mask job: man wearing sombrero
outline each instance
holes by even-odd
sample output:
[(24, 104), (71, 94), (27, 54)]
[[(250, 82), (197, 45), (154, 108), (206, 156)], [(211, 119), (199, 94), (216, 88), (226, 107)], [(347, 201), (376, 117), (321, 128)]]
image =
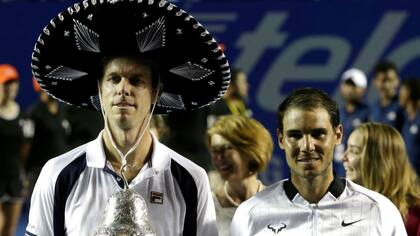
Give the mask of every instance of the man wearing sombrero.
[(207, 177), (204, 170), (162, 144), (148, 131), (151, 115), (179, 110), (196, 109), (212, 103), (223, 95), (229, 83), (230, 75), (228, 62), (213, 38), (192, 16), (166, 1), (100, 1), (92, 0), (76, 4), (54, 18), (43, 30), (35, 46), (32, 61), (33, 73), (42, 88), (57, 99), (73, 105), (93, 108), (101, 111), (104, 117), (105, 128), (97, 139), (49, 161), (43, 168), (32, 195), (27, 235), (93, 235), (101, 223), (104, 207), (111, 196), (126, 186), (141, 195), (146, 202), (148, 217), (152, 230), (158, 235), (217, 235), (214, 209)]

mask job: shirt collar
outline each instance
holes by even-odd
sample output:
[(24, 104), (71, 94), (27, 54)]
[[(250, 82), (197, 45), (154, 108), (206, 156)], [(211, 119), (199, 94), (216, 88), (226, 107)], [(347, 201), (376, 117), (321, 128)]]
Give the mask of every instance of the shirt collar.
[(104, 151), (102, 139), (102, 135), (104, 131), (102, 130), (96, 139), (88, 143), (87, 142), (86, 153), (87, 167), (98, 168), (103, 168), (105, 167), (106, 159), (105, 153)]
[[(150, 132), (152, 137), (152, 141), (153, 149), (151, 160), (151, 165), (145, 165), (140, 172), (144, 170), (149, 168), (153, 168), (154, 172), (159, 172), (164, 170), (170, 167), (170, 155), (168, 149), (162, 144), (158, 140), (152, 132)], [(106, 161), (106, 157), (103, 144), (102, 136), (104, 131), (102, 130), (96, 139), (88, 143), (87, 144), (86, 152), (87, 164), (88, 167), (99, 168), (105, 168)]]
[[(346, 185), (345, 179), (341, 179), (335, 175), (333, 180), (329, 186), (327, 192), (331, 193), (335, 198), (338, 198), (343, 192), (345, 188), (345, 183)], [(290, 201), (294, 201), (293, 200), (298, 193), (298, 191), (294, 185), (293, 184), (290, 177), (289, 178), (286, 182), (285, 180), (283, 187), (287, 196)]]
[(155, 170), (156, 172), (160, 172), (170, 168), (170, 161), (171, 159), (169, 149), (161, 143), (159, 141), (152, 131), (151, 133), (153, 141), (153, 150), (151, 160), (152, 166)]

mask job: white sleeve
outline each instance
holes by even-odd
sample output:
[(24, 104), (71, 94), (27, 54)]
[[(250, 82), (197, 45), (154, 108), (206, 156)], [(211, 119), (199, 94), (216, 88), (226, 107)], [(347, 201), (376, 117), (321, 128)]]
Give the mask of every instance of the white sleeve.
[(407, 232), (405, 228), (404, 224), (400, 224), (400, 222), (398, 222), (398, 223), (394, 225), (394, 227), (393, 231), (391, 235), (394, 236), (407, 236)]
[(249, 213), (244, 204), (239, 205), (239, 206), (235, 212), (234, 216), (231, 223), (230, 234), (232, 236), (246, 236), (251, 235), (249, 231), (249, 224), (248, 226), (249, 220)]
[(208, 236), (217, 236), (218, 234), (215, 209), (213, 199), (211, 193), (209, 182), (207, 175), (203, 169), (199, 175), (201, 179), (198, 183), (197, 190), (198, 190), (197, 221), (197, 235)]
[(31, 199), (31, 203), (29, 215), (29, 219), (25, 235), (34, 236), (32, 235), (47, 236), (54, 236), (53, 224), (54, 204), (54, 184), (52, 176), (50, 172), (51, 169), (47, 163), (43, 168), (39, 176), (34, 188)]
[(383, 235), (398, 236), (407, 236), (407, 234), (403, 220), (400, 213), (394, 204), (390, 201), (388, 201), (387, 204), (383, 204), (385, 205), (385, 209), (381, 215), (383, 223), (383, 228), (388, 228), (386, 234)]

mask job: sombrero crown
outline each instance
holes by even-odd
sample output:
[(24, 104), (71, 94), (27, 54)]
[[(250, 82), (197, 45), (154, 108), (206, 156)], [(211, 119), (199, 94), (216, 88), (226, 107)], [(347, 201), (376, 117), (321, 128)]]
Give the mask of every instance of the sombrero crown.
[(53, 19), (43, 30), (36, 43), (32, 57), (32, 66), (33, 74), (43, 90), (57, 99), (66, 103), (78, 106), (100, 109), (97, 86), (98, 75), (98, 67), (105, 57), (129, 54), (134, 54), (153, 61), (159, 69), (160, 79), (163, 84), (163, 92), (156, 105), (155, 113), (167, 113), (174, 110), (194, 109), (211, 104), (223, 95), (227, 88), (230, 80), (230, 71), (228, 61), (214, 39), (204, 27), (190, 15), (172, 4), (165, 1), (119, 0), (106, 1), (102, 0), (86, 0), (70, 7)]

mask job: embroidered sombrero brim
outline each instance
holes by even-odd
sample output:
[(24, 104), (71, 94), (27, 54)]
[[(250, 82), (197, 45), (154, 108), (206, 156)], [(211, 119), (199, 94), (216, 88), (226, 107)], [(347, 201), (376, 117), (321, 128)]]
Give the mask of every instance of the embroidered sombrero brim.
[(163, 83), (163, 91), (155, 109), (155, 113), (167, 113), (174, 110), (189, 110), (205, 106), (212, 103), (222, 96), (227, 89), (230, 79), (230, 69), (226, 58), (214, 39), (205, 28), (190, 15), (172, 4), (165, 1), (133, 1), (129, 0), (115, 1), (101, 1), (91, 0), (76, 4), (54, 18), (43, 30), (36, 43), (32, 57), (32, 66), (33, 74), (42, 88), (49, 94), (59, 100), (72, 105), (100, 109), (97, 86), (98, 74), (98, 68), (104, 57), (126, 54), (137, 54), (156, 63), (160, 72), (160, 78)]

